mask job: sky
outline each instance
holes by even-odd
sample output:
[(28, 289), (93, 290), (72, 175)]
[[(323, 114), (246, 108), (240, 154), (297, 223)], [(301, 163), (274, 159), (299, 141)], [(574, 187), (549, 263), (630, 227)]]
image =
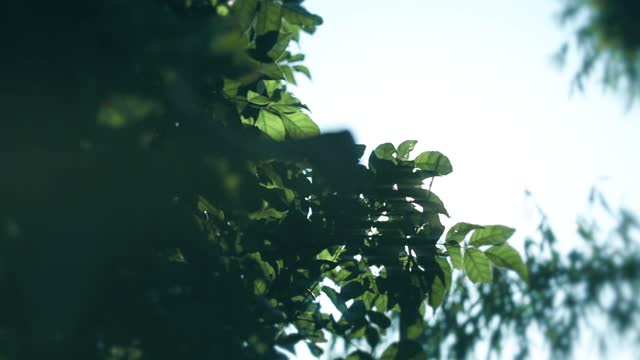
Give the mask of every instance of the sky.
[(455, 170), (451, 175), (436, 179), (432, 188), (444, 202), (452, 217), (443, 223), (450, 225), (460, 221), (482, 224), (505, 224), (516, 228), (515, 245), (531, 232), (538, 219), (524, 195), (526, 188), (548, 216), (563, 246), (570, 248), (575, 241), (576, 216), (585, 211), (590, 188), (598, 183), (610, 202), (640, 211), (640, 173), (636, 158), (640, 151), (640, 107), (627, 110), (623, 95), (605, 93), (597, 81), (589, 82), (585, 93), (572, 91), (571, 83), (574, 67), (560, 68), (553, 63), (552, 55), (572, 33), (559, 27), (554, 17), (562, 3), (557, 0), (451, 0), (447, 1), (415, 0), (390, 1), (374, 0), (307, 0), (304, 4), (307, 9), (322, 16), (325, 22), (313, 36), (303, 36), (300, 46), (313, 76), (312, 82), (301, 79), (294, 92), (312, 111), (312, 117), (324, 132), (349, 129), (357, 141), (367, 145), (369, 151), (385, 141), (397, 144), (406, 139), (418, 140), (416, 151), (439, 150), (450, 158)]

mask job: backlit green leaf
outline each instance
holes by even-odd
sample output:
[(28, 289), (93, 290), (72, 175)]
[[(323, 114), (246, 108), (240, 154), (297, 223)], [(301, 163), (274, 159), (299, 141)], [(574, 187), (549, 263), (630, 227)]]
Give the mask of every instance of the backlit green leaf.
[(469, 242), (470, 244), (475, 246), (492, 245), (499, 245), (504, 243), (512, 236), (515, 231), (515, 229), (501, 225), (493, 225), (491, 226), (484, 226), (480, 229), (476, 229), (471, 236)]
[(434, 172), (439, 175), (446, 175), (452, 172), (452, 166), (449, 160), (446, 156), (441, 153), (437, 151), (428, 151), (422, 153), (415, 158), (415, 166), (422, 170), (430, 171)]
[(237, 81), (226, 78), (224, 78), (223, 89), (224, 94), (228, 96), (229, 97), (234, 97), (238, 95), (238, 90), (241, 85), (241, 83)]
[(296, 85), (295, 76), (294, 78), (293, 72), (290, 66), (284, 65), (282, 66), (280, 66), (280, 68), (285, 78), (285, 79), (288, 83)]
[(273, 97), (276, 90), (281, 90), (283, 85), (279, 82), (281, 81), (273, 80), (263, 80), (258, 83), (257, 87), (259, 92), (264, 94), (266, 93), (269, 98)]
[(309, 79), (311, 79), (311, 73), (310, 71), (306, 66), (302, 65), (294, 65), (293, 68), (296, 71), (302, 73)]
[(528, 281), (528, 272), (526, 266), (517, 250), (507, 244), (494, 246), (485, 251), (486, 255), (495, 266), (507, 268), (516, 271), (523, 281)]
[(289, 114), (285, 114), (282, 116), (282, 120), (286, 129), (288, 136), (293, 139), (302, 139), (319, 135), (320, 131), (319, 127), (303, 112), (299, 112), (297, 113)]
[(482, 282), (491, 282), (493, 273), (492, 272), (491, 265), (487, 256), (479, 250), (474, 248), (471, 248), (466, 250), (464, 258), (464, 268), (467, 276), (473, 283)]
[(320, 26), (323, 22), (322, 18), (309, 12), (301, 6), (297, 4), (291, 3), (284, 3), (282, 10), (282, 15), (286, 21), (292, 24), (301, 26), (305, 31), (309, 32), (313, 32), (316, 26)]
[(378, 312), (383, 312), (387, 311), (388, 302), (388, 298), (386, 294), (379, 294), (377, 298), (374, 303), (376, 308)]
[(463, 261), (463, 255), (459, 244), (455, 242), (449, 242), (444, 244), (449, 256), (452, 264), (455, 269), (459, 269), (460, 270), (462, 269)]
[(399, 145), (397, 151), (397, 155), (398, 159), (403, 160), (408, 160), (410, 155), (410, 152), (414, 149), (415, 145), (418, 142), (415, 140), (406, 140)]
[(285, 127), (280, 117), (276, 115), (265, 110), (260, 110), (258, 118), (255, 125), (257, 127), (266, 134), (273, 139), (277, 141), (283, 141), (285, 137)]
[(305, 55), (303, 54), (294, 54), (296, 55), (291, 55), (288, 59), (289, 62), (295, 62), (302, 61), (305, 59)]
[(463, 241), (466, 236), (473, 230), (477, 229), (482, 227), (478, 225), (461, 222), (456, 224), (448, 230), (445, 241), (454, 241), (459, 243)]
[(272, 60), (277, 61), (282, 57), (290, 43), (293, 37), (293, 34), (280, 32), (278, 36), (278, 39), (271, 49), (269, 50), (267, 54)]
[(256, 23), (255, 30), (257, 35), (262, 35), (268, 32), (275, 31), (280, 31), (281, 21), (281, 7), (278, 3), (271, 1), (262, 1), (261, 4), (261, 9)]
[(399, 358), (397, 358), (398, 348), (398, 343), (394, 343), (386, 348), (381, 357), (381, 360), (394, 360)]
[(256, 63), (256, 70), (262, 74), (270, 78), (275, 79), (284, 80), (285, 78), (281, 68), (277, 64), (273, 63)]
[(258, 105), (265, 105), (270, 104), (271, 100), (261, 95), (256, 92), (249, 90), (247, 94), (247, 100), (251, 103)]
[(223, 17), (228, 15), (229, 13), (229, 9), (227, 6), (223, 5), (219, 5), (217, 6), (216, 7), (216, 11), (218, 15), (223, 16)]
[(395, 163), (396, 160), (394, 156), (396, 153), (396, 149), (394, 145), (390, 143), (386, 143), (379, 145), (374, 151), (375, 155), (380, 159), (392, 161)]
[(424, 322), (422, 319), (418, 319), (416, 322), (411, 324), (407, 329), (407, 338), (412, 340), (416, 340), (417, 338), (421, 336), (424, 331)]

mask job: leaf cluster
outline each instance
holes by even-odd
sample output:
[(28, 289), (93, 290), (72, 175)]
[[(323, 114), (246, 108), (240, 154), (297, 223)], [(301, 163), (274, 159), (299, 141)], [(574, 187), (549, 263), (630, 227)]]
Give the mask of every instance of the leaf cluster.
[[(423, 184), (453, 171), (447, 156), (432, 150), (410, 159), (416, 141), (381, 145), (372, 152), (367, 167), (358, 163), (365, 151), (347, 133), (321, 134), (305, 106), (286, 86), (295, 82), (294, 71), (309, 76), (301, 55), (290, 51), (301, 32), (313, 33), (323, 20), (302, 7), (301, 1), (241, 0), (226, 2), (198, 0), (76, 1), (60, 3), (11, 2), (9, 26), (15, 34), (5, 58), (7, 92), (3, 109), (0, 199), (0, 358), (128, 359), (225, 358), (237, 359), (284, 358), (283, 353), (303, 341), (317, 357), (324, 351), (317, 345), (333, 335), (350, 341), (365, 340), (375, 351), (395, 316), (401, 316), (401, 341), (382, 350), (383, 358), (423, 358), (426, 352), (416, 340), (425, 332), (424, 307), (440, 307), (453, 282), (451, 263), (463, 267), (471, 281), (490, 281), (490, 266), (506, 267), (526, 275), (519, 258), (504, 243), (513, 231), (500, 226), (468, 228), (472, 238), (462, 246), (461, 224), (442, 244), (440, 215), (449, 216), (441, 199)], [(326, 295), (342, 315), (336, 319), (322, 310), (316, 297)], [(366, 356), (356, 351), (350, 358)]]

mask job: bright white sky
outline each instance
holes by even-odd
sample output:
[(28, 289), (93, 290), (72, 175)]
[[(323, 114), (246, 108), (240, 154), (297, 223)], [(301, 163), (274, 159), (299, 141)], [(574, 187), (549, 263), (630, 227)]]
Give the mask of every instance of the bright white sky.
[[(313, 82), (301, 80), (294, 93), (312, 109), (312, 117), (324, 131), (350, 129), (358, 142), (366, 144), (369, 151), (382, 142), (398, 143), (407, 139), (419, 140), (417, 150), (439, 150), (450, 158), (454, 167), (453, 174), (435, 181), (433, 189), (443, 200), (452, 217), (446, 224), (462, 221), (484, 224), (500, 223), (518, 228), (516, 243), (530, 232), (534, 212), (526, 205), (524, 190), (529, 189), (548, 215), (562, 242), (573, 243), (576, 216), (585, 209), (590, 187), (596, 183), (604, 184), (605, 195), (613, 202), (640, 210), (640, 172), (636, 158), (640, 153), (640, 113), (637, 109), (626, 112), (623, 96), (604, 94), (596, 81), (588, 87), (586, 94), (570, 93), (573, 68), (561, 70), (552, 64), (551, 57), (570, 33), (557, 27), (554, 17), (562, 2), (555, 0), (457, 0), (441, 1), (419, 0), (307, 0), (304, 4), (309, 10), (322, 16), (326, 23), (312, 36), (302, 38), (301, 49), (312, 72)], [(597, 180), (605, 176), (609, 179), (604, 182)]]

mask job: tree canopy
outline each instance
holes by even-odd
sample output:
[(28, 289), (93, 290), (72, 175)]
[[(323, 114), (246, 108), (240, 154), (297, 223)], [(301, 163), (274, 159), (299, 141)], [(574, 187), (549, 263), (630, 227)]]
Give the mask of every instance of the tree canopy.
[[(324, 353), (320, 343), (339, 340), (362, 348), (342, 355), (349, 359), (421, 359), (454, 354), (462, 359), (490, 329), (492, 349), (498, 349), (506, 325), (522, 330), (541, 323), (556, 350), (569, 350), (558, 334), (576, 330), (576, 317), (556, 319), (552, 312), (559, 289), (580, 284), (604, 284), (614, 270), (625, 285), (638, 278), (635, 258), (615, 260), (616, 254), (592, 263), (579, 253), (565, 261), (553, 247), (552, 231), (541, 225), (544, 241), (527, 243), (525, 260), (508, 242), (515, 230), (503, 225), (456, 224), (446, 231), (439, 218), (449, 215), (444, 203), (432, 190), (433, 181), (454, 171), (450, 159), (436, 150), (413, 155), (416, 140), (376, 146), (363, 165), (364, 145), (356, 145), (348, 132), (321, 134), (306, 105), (288, 89), (298, 76), (312, 76), (293, 46), (302, 32), (313, 33), (323, 20), (294, 0), (139, 0), (91, 0), (60, 3), (13, 2), (8, 6), (10, 37), (4, 61), (0, 208), (0, 358), (165, 359), (188, 358), (286, 358), (285, 352), (304, 342), (315, 357)], [(602, 285), (582, 297), (573, 297), (573, 307), (596, 303)], [(335, 318), (322, 309), (317, 297), (326, 297), (341, 314)], [(628, 232), (638, 223), (628, 215), (625, 225)], [(605, 248), (592, 246), (593, 253), (606, 254)], [(613, 313), (631, 311), (613, 306)]]

